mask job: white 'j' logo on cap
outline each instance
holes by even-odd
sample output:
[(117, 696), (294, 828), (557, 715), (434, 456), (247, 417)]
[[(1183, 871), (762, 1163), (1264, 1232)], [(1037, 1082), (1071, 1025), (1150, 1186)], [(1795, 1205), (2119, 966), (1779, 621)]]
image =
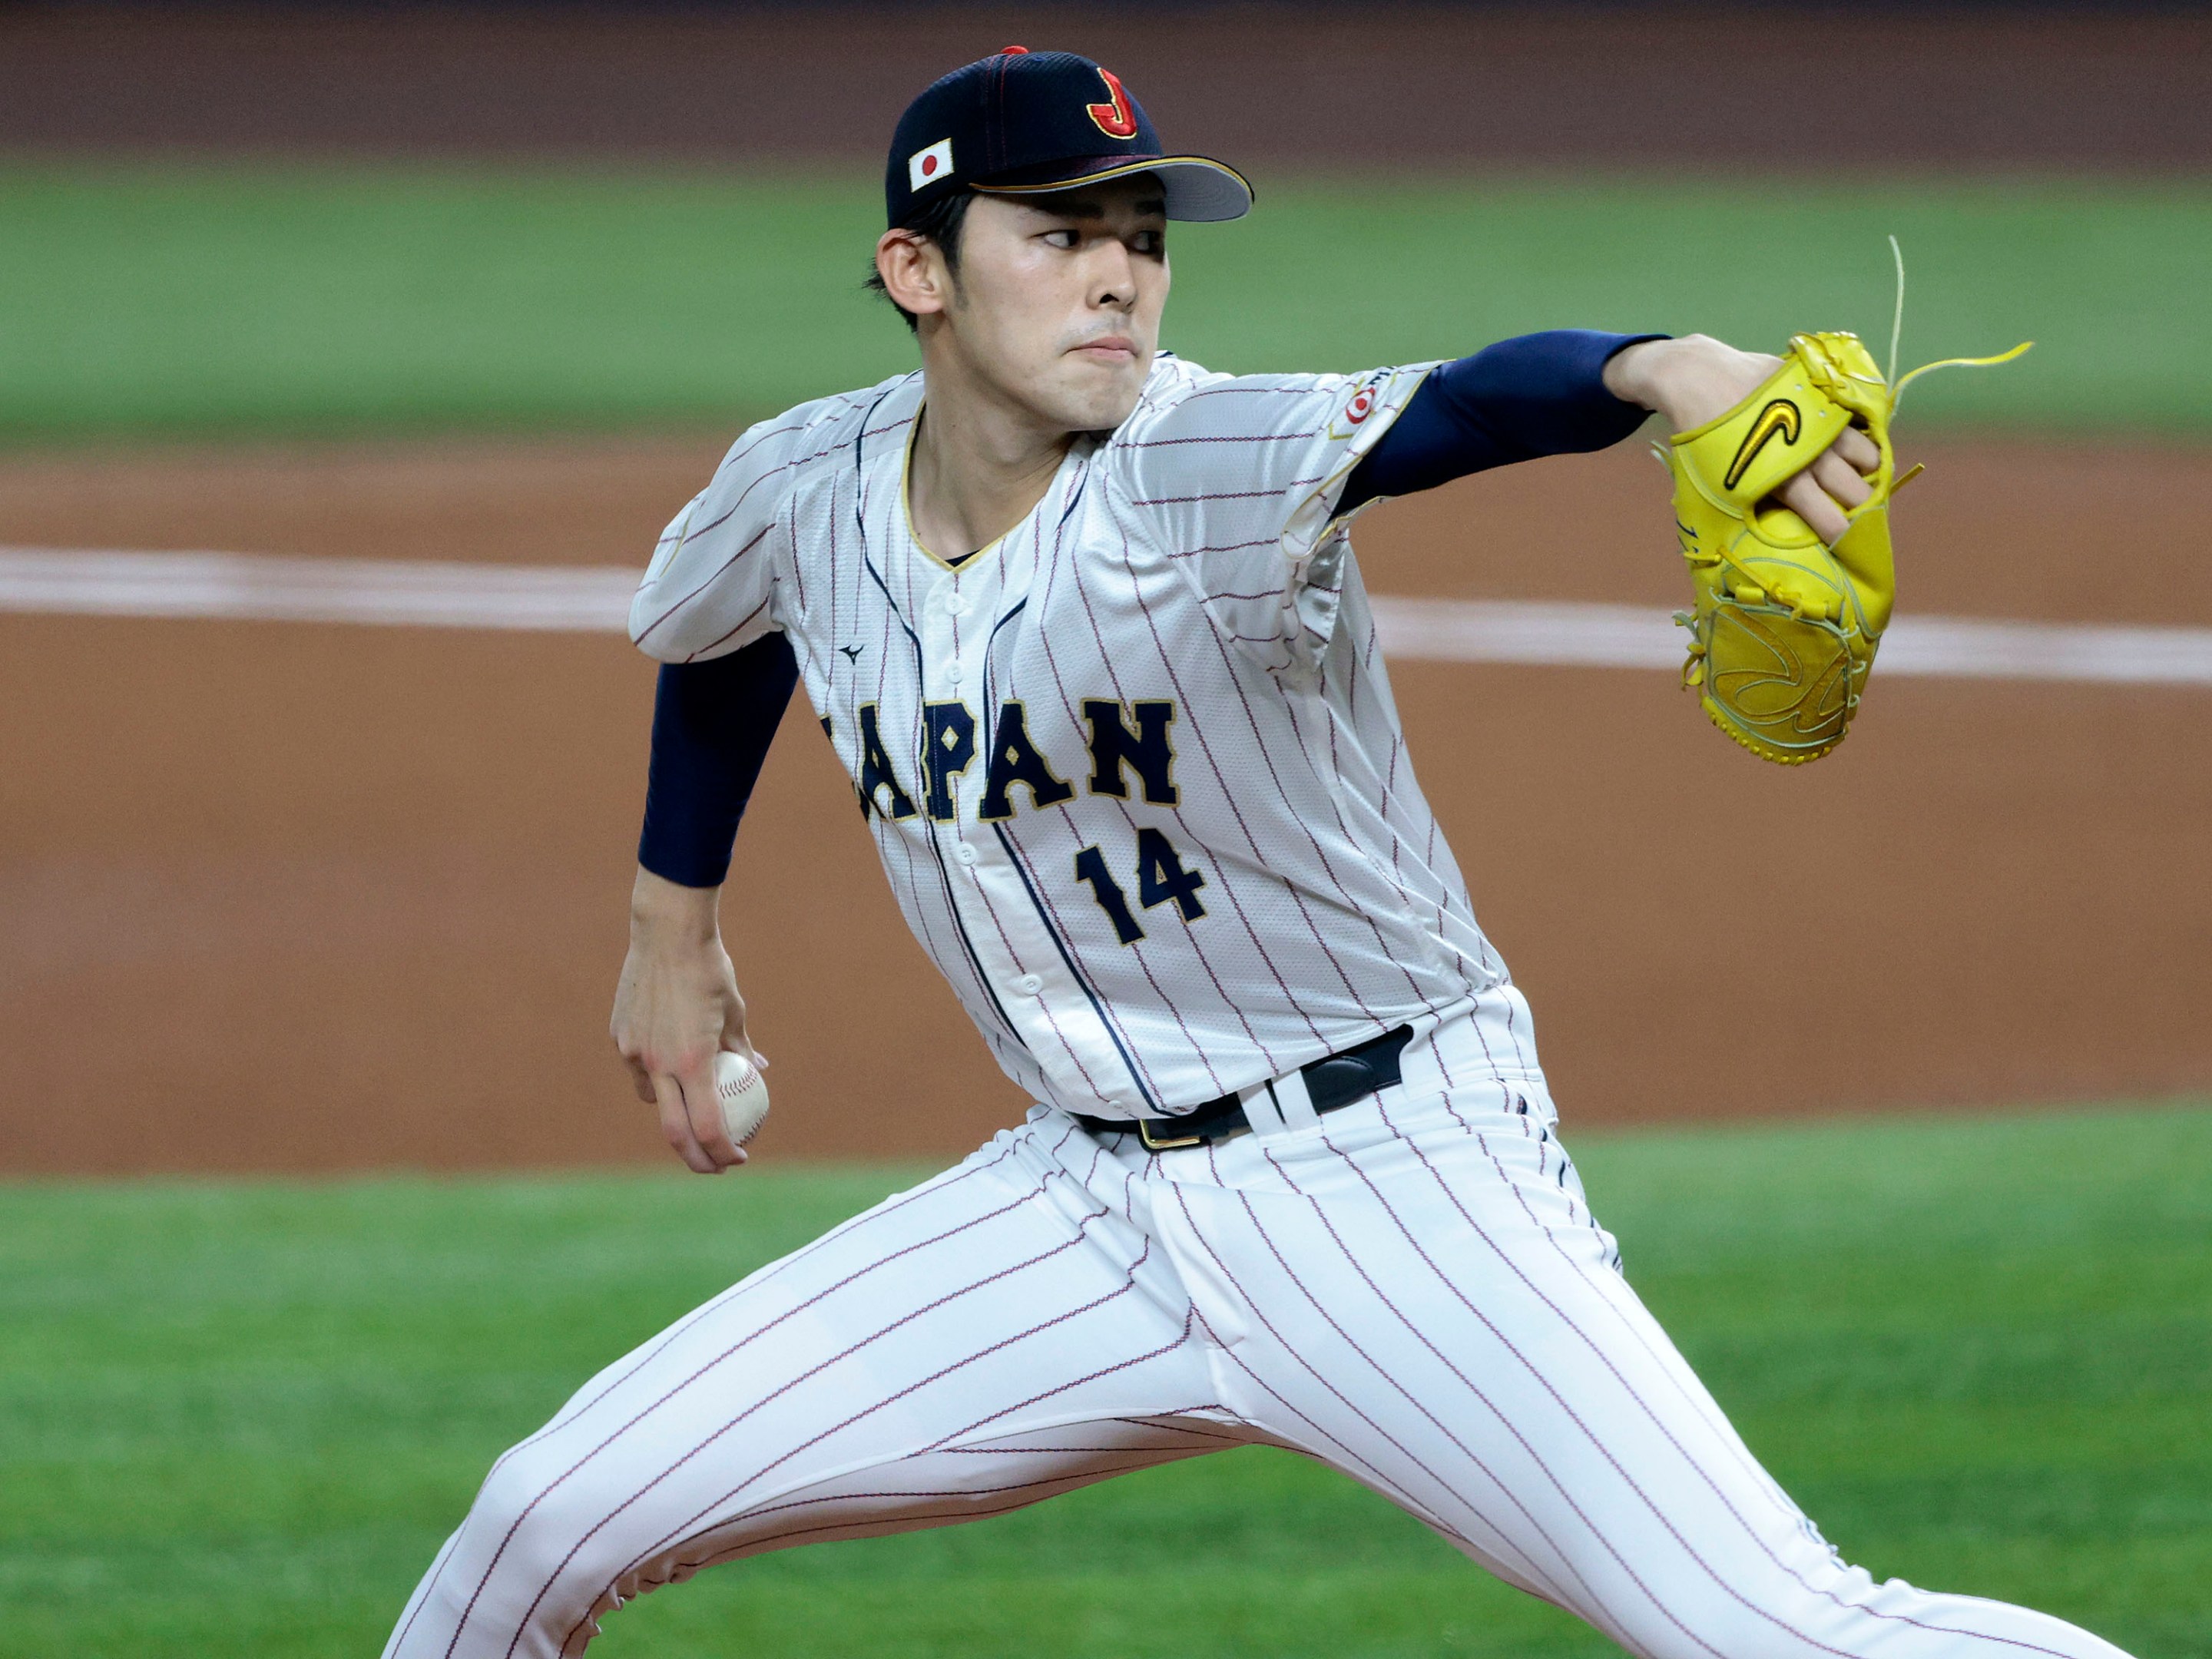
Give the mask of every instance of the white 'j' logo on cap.
[(919, 191), (927, 185), (949, 177), (952, 170), (951, 140), (946, 138), (912, 155), (909, 159), (910, 189)]

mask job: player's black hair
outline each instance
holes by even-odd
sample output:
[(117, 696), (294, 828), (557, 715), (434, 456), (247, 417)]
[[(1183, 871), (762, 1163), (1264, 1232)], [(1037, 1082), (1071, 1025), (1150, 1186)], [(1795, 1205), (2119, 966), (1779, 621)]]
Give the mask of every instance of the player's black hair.
[[(961, 188), (915, 208), (896, 228), (926, 238), (940, 247), (949, 271), (957, 277), (959, 265), (959, 245), (965, 216), (975, 193)], [(910, 331), (918, 331), (918, 318), (891, 298), (878, 270), (872, 265), (864, 287), (882, 296), (897, 310)]]

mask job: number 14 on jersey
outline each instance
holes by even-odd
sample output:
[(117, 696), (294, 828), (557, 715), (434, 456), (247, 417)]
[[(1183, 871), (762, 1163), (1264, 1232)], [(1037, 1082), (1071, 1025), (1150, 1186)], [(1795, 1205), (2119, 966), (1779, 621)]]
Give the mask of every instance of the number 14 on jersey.
[[(1172, 842), (1158, 830), (1149, 826), (1138, 829), (1136, 836), (1138, 899), (1145, 909), (1172, 902), (1186, 925), (1207, 914), (1197, 894), (1206, 884), (1203, 874), (1185, 866)], [(1146, 930), (1132, 912), (1126, 891), (1110, 872), (1100, 848), (1095, 844), (1078, 853), (1074, 860), (1075, 878), (1090, 885), (1095, 900), (1114, 926), (1119, 942), (1127, 946), (1146, 937)]]

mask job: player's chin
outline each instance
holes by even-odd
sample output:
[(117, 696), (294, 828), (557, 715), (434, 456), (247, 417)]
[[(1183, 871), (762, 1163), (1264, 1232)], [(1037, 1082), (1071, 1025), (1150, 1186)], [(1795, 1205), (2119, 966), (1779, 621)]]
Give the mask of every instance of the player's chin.
[(1134, 356), (1109, 357), (1098, 354), (1070, 354), (1082, 360), (1066, 364), (1053, 389), (1054, 412), (1059, 423), (1070, 432), (1103, 431), (1117, 428), (1134, 410), (1144, 385), (1148, 362)]

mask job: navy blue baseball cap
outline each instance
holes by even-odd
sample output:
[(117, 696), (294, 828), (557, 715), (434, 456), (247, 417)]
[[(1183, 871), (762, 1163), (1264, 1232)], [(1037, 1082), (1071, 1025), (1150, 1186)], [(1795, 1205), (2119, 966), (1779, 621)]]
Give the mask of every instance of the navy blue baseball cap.
[(1237, 170), (1211, 158), (1166, 153), (1149, 118), (1114, 73), (1079, 55), (1012, 46), (945, 75), (921, 93), (904, 112), (893, 137), (885, 178), (887, 222), (896, 227), (916, 208), (960, 188), (1010, 196), (1050, 193), (1080, 182), (1148, 173), (1158, 175), (1164, 186), (1166, 217), (1206, 222), (1241, 218), (1253, 205), (1252, 187)]

